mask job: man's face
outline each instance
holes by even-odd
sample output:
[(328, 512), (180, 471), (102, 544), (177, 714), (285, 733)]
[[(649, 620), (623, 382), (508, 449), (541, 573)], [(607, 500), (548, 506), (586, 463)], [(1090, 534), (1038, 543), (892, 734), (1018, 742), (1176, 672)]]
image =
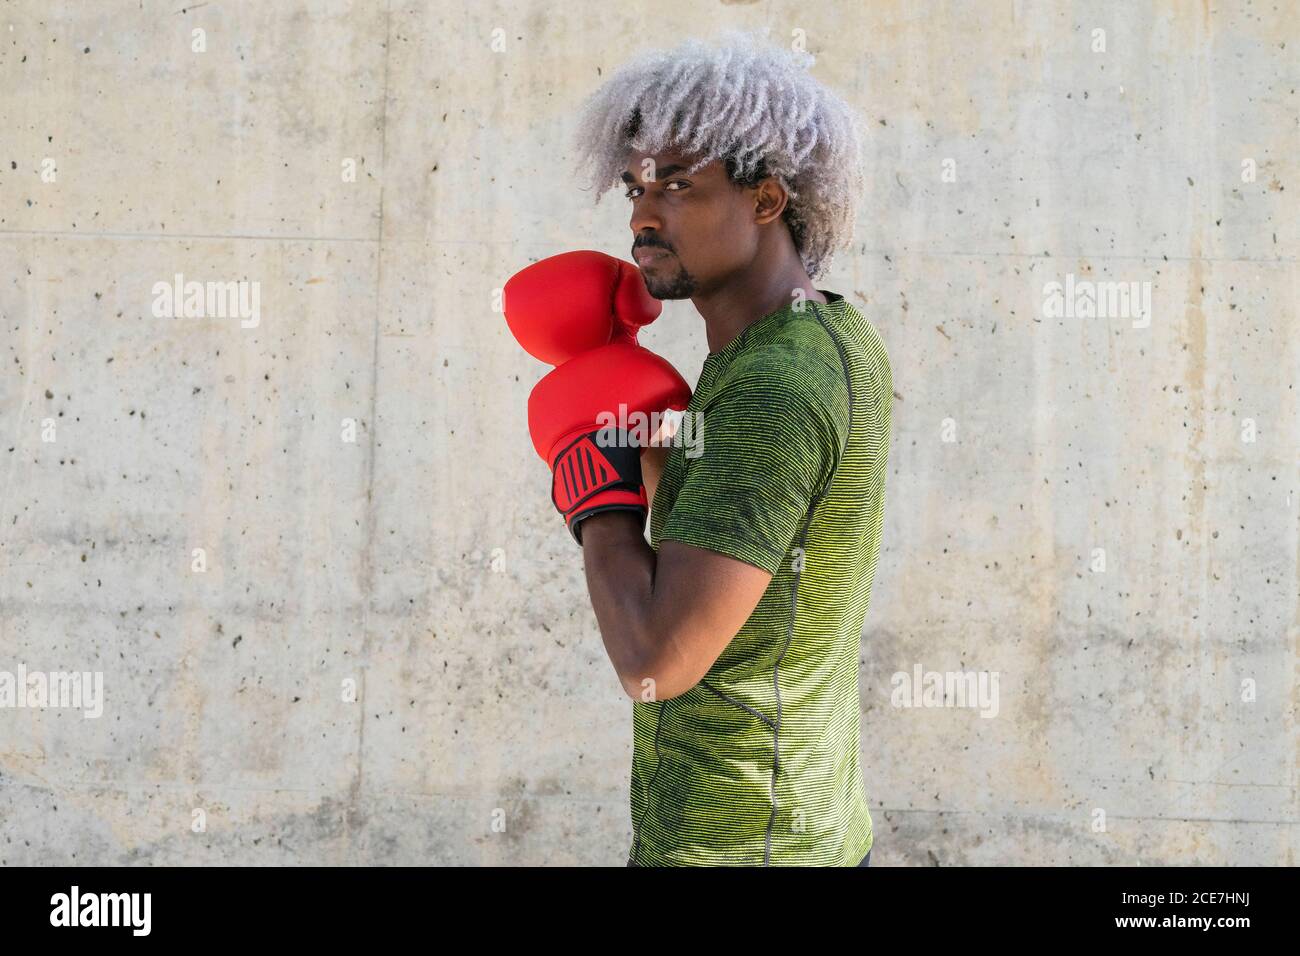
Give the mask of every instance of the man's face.
[(686, 299), (707, 291), (753, 258), (757, 243), (757, 228), (754, 217), (754, 190), (741, 188), (729, 180), (723, 161), (713, 161), (689, 176), (690, 159), (679, 153), (666, 152), (657, 154), (631, 153), (623, 177), (631, 208), (630, 225), (635, 238), (631, 253), (641, 270), (650, 294), (657, 299)]

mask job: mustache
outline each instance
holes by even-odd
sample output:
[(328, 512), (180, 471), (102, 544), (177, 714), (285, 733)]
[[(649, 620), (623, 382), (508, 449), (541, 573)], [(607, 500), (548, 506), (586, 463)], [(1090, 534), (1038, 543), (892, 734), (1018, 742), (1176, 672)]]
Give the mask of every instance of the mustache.
[(656, 242), (648, 242), (635, 242), (632, 248), (633, 252), (642, 248), (650, 248), (659, 249), (666, 252), (672, 252), (672, 250), (668, 245)]

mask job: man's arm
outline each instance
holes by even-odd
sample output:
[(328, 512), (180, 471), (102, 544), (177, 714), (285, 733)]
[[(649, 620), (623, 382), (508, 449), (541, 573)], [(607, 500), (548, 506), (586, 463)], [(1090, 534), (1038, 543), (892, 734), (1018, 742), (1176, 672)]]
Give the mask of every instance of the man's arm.
[(641, 456), (642, 480), (646, 488), (648, 501), (652, 508), (658, 484), (664, 468), (669, 451), (667, 447), (655, 446), (644, 449)]
[(606, 649), (626, 692), (634, 699), (669, 699), (689, 691), (704, 677), (754, 611), (774, 575), (788, 558), (790, 545), (817, 492), (830, 477), (848, 431), (847, 387), (839, 371), (823, 364), (794, 363), (787, 355), (761, 357), (737, 368), (723, 391), (709, 402), (699, 426), (700, 448), (663, 523), (658, 554), (644, 540), (641, 515), (615, 512), (593, 513), (582, 525), (585, 571), (591, 598)]
[(700, 681), (751, 615), (773, 576), (765, 570), (715, 552), (669, 540), (662, 541), (658, 556), (644, 539), (639, 516), (626, 512), (607, 512), (591, 516), (583, 523), (583, 552), (587, 585), (604, 644), (626, 693), (635, 700), (667, 700), (686, 692)]

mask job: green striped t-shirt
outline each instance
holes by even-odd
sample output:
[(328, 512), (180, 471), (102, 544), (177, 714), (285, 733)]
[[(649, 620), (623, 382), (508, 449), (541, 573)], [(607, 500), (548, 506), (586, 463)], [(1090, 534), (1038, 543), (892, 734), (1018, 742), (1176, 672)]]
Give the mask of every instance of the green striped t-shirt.
[(668, 539), (719, 552), (767, 570), (775, 576), (754, 611), (702, 680), (678, 698), (633, 703), (634, 749), (631, 782), (633, 837), (630, 865), (857, 865), (872, 847), (872, 823), (859, 761), (859, 645), (880, 544), (892, 404), (892, 380), (888, 356), (878, 333), (841, 295), (821, 290), (828, 303), (802, 302), (766, 315), (705, 361), (686, 417), (668, 456), (651, 511), (650, 542), (655, 551)]

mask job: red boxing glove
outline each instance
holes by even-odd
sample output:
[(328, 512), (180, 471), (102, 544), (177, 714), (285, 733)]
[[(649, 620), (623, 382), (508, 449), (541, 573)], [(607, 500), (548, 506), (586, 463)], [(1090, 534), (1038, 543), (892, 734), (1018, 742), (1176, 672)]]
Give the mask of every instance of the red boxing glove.
[(656, 429), (652, 416), (668, 409), (684, 411), (691, 396), (690, 388), (668, 361), (639, 346), (619, 342), (585, 352), (552, 371), (535, 386), (528, 401), (529, 430), (536, 451), (552, 469), (552, 499), (578, 544), (582, 544), (580, 523), (590, 515), (608, 510), (629, 510), (640, 514), (643, 529), (649, 503), (641, 480), (640, 453)]
[(503, 307), (508, 327), (525, 350), (542, 361), (557, 366), (582, 353), (606, 344), (622, 342), (636, 346), (636, 332), (659, 316), (663, 305), (649, 294), (640, 271), (635, 265), (595, 251), (575, 251), (548, 257), (516, 273), (505, 283)]

